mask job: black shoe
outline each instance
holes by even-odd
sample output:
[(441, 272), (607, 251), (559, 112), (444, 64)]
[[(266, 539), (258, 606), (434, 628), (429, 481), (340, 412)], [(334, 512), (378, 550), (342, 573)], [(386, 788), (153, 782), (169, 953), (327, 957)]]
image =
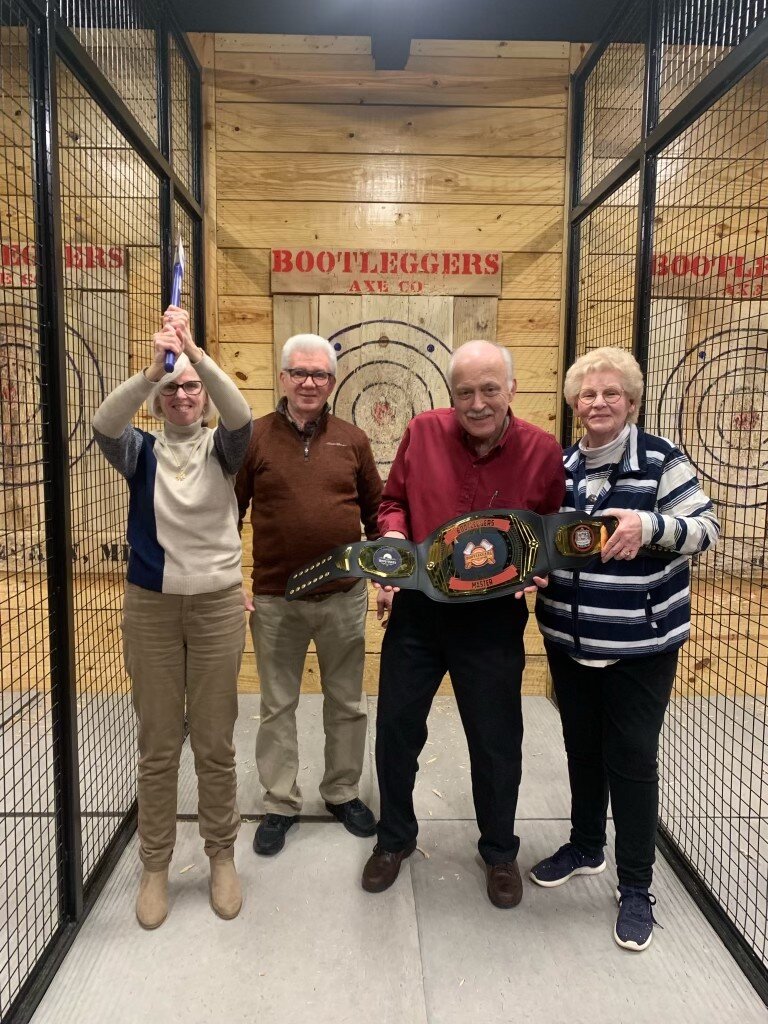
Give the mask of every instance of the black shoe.
[(283, 849), (285, 842), (285, 834), (298, 820), (298, 815), (288, 816), (272, 813), (268, 813), (257, 829), (254, 837), (253, 848), (257, 854), (269, 856), (276, 854)]
[(325, 805), (329, 812), (341, 822), (349, 832), (358, 837), (372, 837), (376, 831), (376, 821), (372, 812), (359, 798), (354, 799), (338, 804), (325, 803)]

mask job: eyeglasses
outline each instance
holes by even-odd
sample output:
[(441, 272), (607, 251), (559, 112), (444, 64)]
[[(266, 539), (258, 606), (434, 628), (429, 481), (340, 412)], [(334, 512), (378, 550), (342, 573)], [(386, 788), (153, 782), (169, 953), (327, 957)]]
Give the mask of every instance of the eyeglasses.
[(288, 374), (292, 381), (299, 384), (304, 383), (309, 377), (318, 386), (326, 386), (334, 375), (327, 371), (317, 370), (313, 371), (300, 368), (293, 368), (291, 369), (284, 369), (284, 372)]
[(165, 397), (172, 397), (176, 395), (178, 390), (183, 390), (185, 394), (192, 396), (200, 394), (203, 387), (202, 381), (198, 380), (190, 380), (182, 383), (173, 382), (169, 382), (163, 385), (160, 389), (160, 394)]
[(604, 400), (608, 405), (614, 405), (619, 402), (624, 393), (623, 389), (616, 387), (609, 387), (600, 392), (590, 389), (582, 390), (578, 395), (578, 401), (585, 405), (591, 406), (597, 399), (600, 394)]

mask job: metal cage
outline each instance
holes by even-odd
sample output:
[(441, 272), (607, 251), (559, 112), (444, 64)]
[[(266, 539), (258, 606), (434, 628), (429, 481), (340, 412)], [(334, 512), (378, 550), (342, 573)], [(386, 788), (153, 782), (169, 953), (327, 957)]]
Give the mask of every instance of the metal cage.
[[(762, 996), (768, 1001), (768, 794), (766, 768), (768, 749), (768, 634), (764, 632), (768, 439), (768, 162), (768, 25), (766, 0), (648, 0), (644, 5), (619, 5), (604, 37), (588, 52), (574, 78), (572, 176), (567, 314), (566, 366), (586, 350), (610, 343), (634, 351), (647, 377), (642, 421), (649, 430), (669, 437), (687, 454), (716, 506), (724, 530), (720, 545), (692, 566), (692, 637), (682, 650), (677, 680), (660, 742), (660, 846)], [(564, 443), (574, 440), (572, 419), (565, 415)]]
[(150, 361), (152, 336), (169, 297), (173, 241), (180, 233), (189, 257), (183, 299), (191, 312), (197, 338), (204, 338), (200, 137), (201, 73), (197, 60), (162, 0), (64, 0), (48, 5), (36, 0), (0, 0), (0, 179), (3, 185), (3, 216), (0, 222), (2, 321), (0, 328), (0, 745), (4, 767), (0, 793), (5, 884), (0, 889), (0, 1019), (27, 1021), (134, 829), (136, 821), (134, 719), (118, 641), (125, 541), (125, 499), (116, 474), (94, 450), (90, 419), (108, 390)]

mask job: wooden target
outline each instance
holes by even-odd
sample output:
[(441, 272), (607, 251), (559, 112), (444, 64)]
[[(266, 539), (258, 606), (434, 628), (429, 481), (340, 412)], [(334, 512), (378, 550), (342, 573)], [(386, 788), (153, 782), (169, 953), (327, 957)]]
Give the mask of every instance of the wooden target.
[(448, 366), (452, 350), (453, 300), (444, 297), (367, 299), (320, 297), (320, 333), (327, 337), (337, 353), (337, 385), (331, 400), (334, 414), (359, 426), (369, 438), (380, 474), (386, 478), (401, 439), (410, 420), (421, 411), (450, 405)]
[[(107, 393), (128, 376), (127, 294), (123, 291), (67, 289), (65, 293), (68, 438), (74, 569), (84, 571), (115, 571), (113, 549), (121, 552), (124, 546), (124, 521), (128, 503), (122, 488), (113, 493), (110, 482), (114, 471), (108, 469), (92, 438), (92, 416)], [(0, 313), (0, 466), (0, 568), (15, 570), (44, 563), (46, 547), (44, 484), (49, 472), (43, 460), (43, 417), (41, 372), (37, 312), (28, 287), (3, 292)], [(108, 506), (96, 515), (95, 504), (105, 496), (105, 485), (110, 487)]]
[[(662, 300), (653, 304), (653, 349), (664, 352), (664, 372), (655, 374), (646, 398), (646, 421), (649, 429), (672, 439), (690, 459), (705, 490), (714, 500), (725, 531), (716, 552), (718, 564), (735, 576), (765, 570), (765, 536), (768, 493), (768, 311), (759, 303), (729, 304), (726, 316), (716, 317), (703, 303)], [(736, 524), (738, 537), (729, 537), (729, 528)]]

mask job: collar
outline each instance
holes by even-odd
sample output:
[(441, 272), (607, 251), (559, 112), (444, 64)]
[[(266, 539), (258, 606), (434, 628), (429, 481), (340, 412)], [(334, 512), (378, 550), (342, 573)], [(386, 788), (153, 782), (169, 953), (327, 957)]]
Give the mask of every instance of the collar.
[(287, 399), (284, 395), (279, 401), (275, 411), (283, 417), (287, 424), (302, 437), (310, 436), (314, 435), (330, 414), (330, 407), (327, 403), (325, 404), (316, 420), (307, 421), (302, 429), (297, 425), (290, 415), (287, 405)]
[[(646, 473), (647, 463), (645, 432), (635, 424), (630, 424), (629, 433), (620, 466), (620, 473)], [(585, 457), (579, 446), (579, 441), (567, 448), (564, 457), (564, 469), (573, 475), (580, 465), (585, 463)]]
[(172, 444), (185, 443), (197, 439), (203, 431), (202, 418), (194, 423), (187, 426), (177, 426), (165, 420), (163, 424), (163, 434), (167, 443)]

